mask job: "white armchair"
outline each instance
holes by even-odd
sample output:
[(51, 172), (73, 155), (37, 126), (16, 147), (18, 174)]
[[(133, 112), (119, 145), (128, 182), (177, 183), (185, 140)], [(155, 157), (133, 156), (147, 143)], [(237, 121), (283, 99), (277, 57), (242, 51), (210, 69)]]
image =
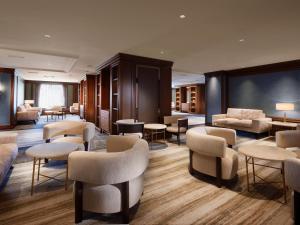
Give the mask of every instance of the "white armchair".
[(300, 174), (300, 159), (289, 159), (285, 161), (285, 174), (287, 185), (293, 190), (292, 195), (292, 212), (294, 219), (294, 224), (300, 224), (300, 184), (299, 180)]
[(82, 222), (82, 210), (99, 213), (113, 213), (122, 212), (124, 223), (129, 223), (129, 209), (137, 204), (143, 192), (143, 185), (144, 173), (148, 165), (148, 155), (149, 149), (148, 144), (145, 140), (137, 138), (139, 136), (109, 136), (107, 142), (107, 152), (74, 152), (69, 155), (69, 179), (75, 180), (75, 223)]
[(73, 103), (72, 107), (71, 105), (69, 109), (69, 110), (71, 114), (78, 114), (79, 112), (79, 103)]
[(190, 150), (190, 166), (189, 170), (192, 175), (198, 172), (217, 178), (217, 186), (221, 187), (222, 180), (229, 180), (235, 177), (237, 173), (238, 167), (238, 156), (237, 152), (232, 149), (227, 147), (228, 145), (231, 146), (235, 144), (236, 140), (236, 132), (231, 129), (222, 128), (206, 127), (195, 127), (187, 131), (187, 145)]

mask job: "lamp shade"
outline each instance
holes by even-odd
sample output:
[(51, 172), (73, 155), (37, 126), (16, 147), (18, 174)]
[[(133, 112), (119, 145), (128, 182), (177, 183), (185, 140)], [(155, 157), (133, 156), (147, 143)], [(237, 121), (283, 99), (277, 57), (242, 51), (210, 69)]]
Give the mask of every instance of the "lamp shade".
[(293, 111), (294, 109), (294, 104), (292, 103), (277, 103), (276, 106), (276, 110), (283, 111)]
[(25, 100), (24, 103), (27, 104), (34, 104), (35, 101), (33, 100)]

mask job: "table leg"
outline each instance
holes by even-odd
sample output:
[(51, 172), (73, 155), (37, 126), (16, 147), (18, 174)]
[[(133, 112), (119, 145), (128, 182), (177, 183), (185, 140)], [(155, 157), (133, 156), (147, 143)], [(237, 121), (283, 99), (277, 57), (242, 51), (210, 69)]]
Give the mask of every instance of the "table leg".
[(66, 167), (66, 171), (65, 184), (65, 190), (69, 189), (68, 188), (68, 161), (67, 159)]
[(165, 134), (165, 130), (163, 130), (163, 136), (165, 144), (168, 143), (166, 141)]
[(39, 182), (40, 170), (40, 165), (41, 159), (39, 157), (38, 162), (38, 172), (37, 179)]
[(248, 192), (250, 192), (249, 183), (249, 178), (248, 163), (248, 158), (249, 157), (245, 156), (246, 166), (246, 173), (247, 187)]
[(253, 177), (253, 183), (255, 186), (255, 168), (254, 163), (254, 159), (252, 156), (252, 163)]
[(34, 182), (35, 170), (36, 158), (33, 158), (33, 169), (32, 176), (31, 191), (31, 195), (33, 195), (34, 187)]
[(282, 162), (282, 170), (281, 168), (282, 174), (283, 188), (284, 202), (287, 203), (286, 187), (285, 178), (285, 173), (284, 162)]
[(47, 116), (47, 123), (48, 121), (48, 114)]

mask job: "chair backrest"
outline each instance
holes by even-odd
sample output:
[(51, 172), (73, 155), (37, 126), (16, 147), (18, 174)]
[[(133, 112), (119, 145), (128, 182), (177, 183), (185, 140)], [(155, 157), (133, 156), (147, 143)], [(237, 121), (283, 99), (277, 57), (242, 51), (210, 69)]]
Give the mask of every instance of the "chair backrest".
[(132, 148), (139, 138), (139, 136), (137, 135), (119, 136), (120, 135), (109, 135), (106, 141), (106, 146), (107, 152), (121, 152), (129, 149)]
[(122, 120), (118, 120), (117, 119), (116, 124), (133, 124), (137, 121), (134, 119), (123, 119)]
[(95, 124), (94, 124), (90, 122), (85, 122), (85, 126), (83, 132), (83, 140), (86, 142), (90, 142), (90, 141), (95, 135), (95, 128), (96, 130)]
[(181, 115), (173, 115), (171, 116), (164, 116), (164, 124), (169, 125), (177, 123), (177, 120), (183, 118), (183, 116)]
[(188, 127), (188, 118), (180, 118), (182, 119), (178, 119), (177, 122), (179, 128), (181, 128), (182, 127), (187, 129)]
[(73, 103), (73, 105), (72, 106), (76, 108), (79, 108), (79, 103)]
[(123, 134), (123, 135), (127, 133), (139, 133), (143, 134), (144, 132), (144, 123), (140, 122), (141, 123), (135, 123), (131, 124), (127, 123), (128, 124), (124, 123), (119, 123), (117, 124), (117, 128), (118, 134)]
[(289, 130), (285, 131), (280, 131), (276, 132), (276, 143), (278, 147), (285, 148), (300, 147), (300, 130)]

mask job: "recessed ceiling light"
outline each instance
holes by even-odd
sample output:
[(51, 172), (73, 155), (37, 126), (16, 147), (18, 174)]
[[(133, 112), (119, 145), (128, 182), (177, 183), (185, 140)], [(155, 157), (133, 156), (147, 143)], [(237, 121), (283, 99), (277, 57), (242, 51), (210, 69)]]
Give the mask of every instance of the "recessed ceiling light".
[(160, 51), (160, 54), (164, 54), (164, 51)]
[(47, 38), (51, 38), (51, 35), (47, 34), (45, 34), (44, 37)]
[(244, 39), (240, 39), (239, 42), (244, 42), (246, 40)]
[(178, 16), (182, 19), (186, 18), (186, 17), (183, 13), (182, 15)]

